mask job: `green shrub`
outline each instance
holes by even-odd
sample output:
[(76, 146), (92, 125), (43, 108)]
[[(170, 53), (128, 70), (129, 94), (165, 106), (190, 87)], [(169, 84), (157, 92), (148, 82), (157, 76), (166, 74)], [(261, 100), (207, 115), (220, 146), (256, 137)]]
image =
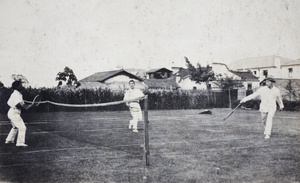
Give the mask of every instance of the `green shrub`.
[(284, 106), (284, 110), (287, 111), (300, 111), (300, 101), (293, 101), (283, 100)]
[[(208, 97), (206, 91), (181, 91), (178, 90), (174, 91), (157, 91), (145, 92), (148, 96), (148, 108), (151, 110), (163, 110), (186, 109), (203, 109), (211, 107), (221, 107), (228, 106), (224, 104), (224, 94), (218, 93), (209, 97), (215, 96), (214, 100), (210, 101), (210, 107), (208, 104)], [(23, 93), (23, 98), (26, 100), (31, 100), (38, 94), (41, 96), (43, 101), (47, 100), (59, 103), (70, 104), (97, 104), (118, 101), (122, 101), (124, 96), (124, 91), (117, 92), (106, 89), (100, 89), (96, 90), (86, 89), (74, 90), (50, 88), (27, 88)], [(47, 103), (45, 104), (41, 104), (37, 107), (32, 107), (28, 112), (42, 112), (65, 111), (108, 111), (129, 110), (125, 104), (114, 105), (103, 107), (79, 107), (81, 108), (57, 106)], [(288, 101), (284, 100), (285, 110), (290, 111), (300, 111), (300, 101)], [(259, 109), (260, 100), (251, 100), (242, 105), (247, 108)], [(6, 89), (5, 95), (7, 100), (12, 91), (11, 89)], [(239, 103), (239, 100), (232, 100), (232, 108), (236, 107)], [(144, 108), (143, 102), (141, 102), (141, 107)], [(217, 102), (212, 102), (216, 99)]]

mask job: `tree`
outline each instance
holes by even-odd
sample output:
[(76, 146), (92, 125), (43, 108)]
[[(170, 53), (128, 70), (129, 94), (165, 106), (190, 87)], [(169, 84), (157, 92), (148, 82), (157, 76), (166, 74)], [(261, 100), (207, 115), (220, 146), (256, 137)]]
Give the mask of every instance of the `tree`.
[(198, 62), (197, 67), (193, 66), (190, 62), (187, 57), (184, 57), (186, 62), (186, 65), (188, 69), (189, 73), (191, 76), (191, 80), (197, 82), (195, 83), (199, 83), (203, 82), (206, 84), (207, 90), (208, 101), (208, 105), (210, 105), (210, 91), (211, 87), (210, 86), (210, 82), (214, 80), (215, 78), (214, 73), (211, 69), (209, 65), (205, 66), (207, 67), (202, 67)]
[(62, 85), (62, 81), (66, 82), (67, 87), (68, 86), (71, 86), (75, 84), (77, 84), (77, 78), (74, 73), (73, 70), (66, 66), (67, 67), (65, 67), (63, 72), (59, 72), (57, 75), (56, 79), (54, 80), (59, 81), (58, 86)]
[(25, 86), (26, 88), (29, 84), (29, 83), (26, 77), (20, 74), (12, 74), (12, 79), (15, 81), (21, 81)]
[(206, 67), (202, 67), (198, 62), (197, 67), (193, 66), (190, 62), (187, 57), (184, 57), (186, 62), (186, 65), (188, 69), (189, 73), (191, 76), (191, 80), (196, 82), (197, 83), (205, 82), (207, 84), (211, 81), (215, 80), (214, 79), (214, 73), (210, 68), (208, 64)]
[(233, 107), (232, 106), (231, 97), (231, 93), (230, 91), (235, 88), (242, 87), (243, 85), (244, 78), (238, 79), (233, 78), (235, 77), (230, 77), (226, 75), (224, 76), (221, 75), (223, 74), (220, 74), (216, 75), (216, 80), (213, 82), (218, 86), (224, 91), (226, 91), (227, 90), (229, 94), (228, 93), (229, 99), (229, 108)]
[(292, 85), (292, 81), (290, 79), (288, 83), (285, 87), (285, 88), (288, 92), (289, 98), (291, 102), (292, 97), (296, 97), (296, 92)]

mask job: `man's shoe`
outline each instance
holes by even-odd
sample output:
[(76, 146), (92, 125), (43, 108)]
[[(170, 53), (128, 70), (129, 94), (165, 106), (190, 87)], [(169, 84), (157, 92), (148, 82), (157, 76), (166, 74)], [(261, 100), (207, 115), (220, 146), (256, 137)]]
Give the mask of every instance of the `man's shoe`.
[(5, 141), (5, 144), (13, 144), (15, 142), (13, 141)]
[(265, 139), (269, 139), (271, 137), (269, 135), (265, 135)]
[(29, 145), (22, 143), (18, 143), (20, 144), (16, 144), (16, 146), (21, 147), (27, 147)]
[(133, 132), (138, 132), (138, 130), (137, 129), (133, 129)]

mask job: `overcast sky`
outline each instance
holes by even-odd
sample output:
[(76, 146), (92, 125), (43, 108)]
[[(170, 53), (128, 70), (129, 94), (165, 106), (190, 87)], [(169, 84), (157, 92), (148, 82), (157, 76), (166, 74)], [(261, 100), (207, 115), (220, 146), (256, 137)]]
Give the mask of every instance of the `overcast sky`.
[(79, 80), (96, 72), (122, 68), (130, 68), (147, 69), (163, 67), (184, 66), (184, 56), (188, 57), (193, 64), (199, 63), (203, 65), (213, 62), (219, 62), (228, 63), (245, 58), (272, 55), (278, 55), (292, 60), (300, 58), (300, 0), (146, 0), (72, 0), (68, 1), (54, 0), (0, 0), (0, 80), (7, 86), (11, 86), (11, 74), (23, 74), (33, 87), (54, 86), (58, 83), (55, 80), (56, 74), (68, 66), (74, 71)]

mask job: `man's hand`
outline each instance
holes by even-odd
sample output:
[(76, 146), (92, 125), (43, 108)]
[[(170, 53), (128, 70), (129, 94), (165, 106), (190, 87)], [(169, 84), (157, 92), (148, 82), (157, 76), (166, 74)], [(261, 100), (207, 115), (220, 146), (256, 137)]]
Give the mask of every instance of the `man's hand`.
[(22, 104), (23, 103), (19, 103), (15, 106), (19, 109), (24, 108), (22, 109), (28, 110), (30, 107), (30, 105)]
[(30, 108), (30, 105), (23, 105), (23, 107), (26, 111), (27, 110)]
[(240, 104), (242, 104), (246, 102), (243, 98), (240, 102)]

